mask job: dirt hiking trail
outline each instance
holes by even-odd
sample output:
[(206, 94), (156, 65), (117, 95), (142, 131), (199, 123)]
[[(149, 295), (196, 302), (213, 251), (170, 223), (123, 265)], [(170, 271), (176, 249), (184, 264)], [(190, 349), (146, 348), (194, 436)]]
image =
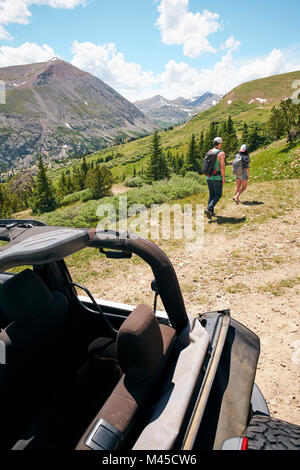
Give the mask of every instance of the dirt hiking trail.
[[(157, 243), (168, 255), (176, 270), (188, 313), (192, 315), (229, 307), (233, 318), (242, 323), (259, 336), (261, 344), (261, 350), (256, 377), (256, 382), (267, 401), (271, 416), (300, 425), (300, 261), (300, 185), (298, 180), (249, 184), (249, 190), (240, 198), (244, 203), (237, 206), (232, 202), (232, 185), (226, 186), (223, 198), (216, 207), (217, 217), (211, 221), (205, 220), (204, 248), (200, 251), (186, 251), (183, 241), (162, 241)], [(93, 258), (90, 264), (90, 272), (99, 272), (99, 278), (90, 276), (86, 283), (94, 294), (105, 299), (129, 303), (133, 305), (143, 302), (153, 305), (153, 292), (149, 289), (153, 276), (149, 267), (136, 257), (130, 261)], [(76, 279), (76, 270), (73, 265), (72, 270)], [(164, 309), (159, 301), (157, 309)], [(188, 199), (195, 202), (197, 197)]]

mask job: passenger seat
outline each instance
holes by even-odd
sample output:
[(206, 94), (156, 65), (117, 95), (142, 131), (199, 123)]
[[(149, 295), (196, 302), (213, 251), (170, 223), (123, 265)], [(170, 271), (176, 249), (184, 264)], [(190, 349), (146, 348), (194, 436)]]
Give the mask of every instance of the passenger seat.
[(176, 339), (176, 334), (174, 329), (166, 325), (160, 325), (151, 308), (145, 304), (141, 304), (131, 313), (121, 326), (117, 338), (117, 353), (119, 364), (124, 374), (76, 446), (76, 450), (116, 450), (121, 448), (128, 439), (132, 439), (134, 431), (146, 410), (149, 401), (163, 371)]

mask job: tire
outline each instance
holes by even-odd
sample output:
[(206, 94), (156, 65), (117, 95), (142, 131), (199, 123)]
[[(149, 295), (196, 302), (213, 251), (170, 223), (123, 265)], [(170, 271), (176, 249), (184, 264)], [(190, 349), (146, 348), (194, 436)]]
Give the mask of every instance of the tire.
[(300, 450), (300, 426), (295, 425), (290, 423), (272, 418), (268, 416), (258, 415), (253, 417), (249, 424), (249, 425), (244, 434), (248, 439), (248, 446), (249, 450)]

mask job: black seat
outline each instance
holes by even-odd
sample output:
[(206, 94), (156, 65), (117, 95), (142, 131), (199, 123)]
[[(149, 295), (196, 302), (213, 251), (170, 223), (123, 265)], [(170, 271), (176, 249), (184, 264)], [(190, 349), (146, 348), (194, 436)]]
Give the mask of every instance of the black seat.
[(0, 448), (7, 448), (15, 441), (19, 433), (31, 418), (31, 409), (35, 406), (36, 400), (41, 399), (43, 391), (47, 390), (51, 377), (55, 376), (60, 354), (63, 346), (68, 307), (66, 298), (60, 292), (51, 292), (37, 274), (28, 268), (0, 285), (0, 300), (1, 310), (9, 322), (8, 326), (0, 332), (0, 340), (6, 344), (6, 363), (0, 366), (1, 421), (2, 425), (0, 431)]
[[(126, 436), (136, 422), (140, 411), (151, 393), (151, 389), (156, 382), (170, 352), (175, 336), (175, 330), (165, 325), (159, 325), (151, 308), (145, 305), (141, 305), (130, 314), (121, 327), (116, 342), (109, 343), (103, 338), (94, 341), (89, 350), (90, 354), (88, 362), (76, 373), (76, 377), (70, 378), (64, 392), (62, 384), (53, 399), (22, 434), (13, 447), (14, 450), (60, 450), (73, 449), (92, 419), (96, 417), (76, 448), (91, 449), (84, 444), (86, 436), (95, 422), (104, 417), (117, 427)], [(119, 363), (113, 358), (117, 355), (119, 359)]]
[(147, 403), (151, 396), (151, 393), (161, 374), (172, 349), (176, 335), (174, 329), (166, 325), (159, 324), (152, 310), (149, 306), (142, 304), (135, 309), (122, 324), (117, 337), (117, 354), (120, 366), (124, 374), (76, 446), (76, 450), (112, 450), (119, 449), (128, 438), (132, 438), (132, 433), (145, 409)]

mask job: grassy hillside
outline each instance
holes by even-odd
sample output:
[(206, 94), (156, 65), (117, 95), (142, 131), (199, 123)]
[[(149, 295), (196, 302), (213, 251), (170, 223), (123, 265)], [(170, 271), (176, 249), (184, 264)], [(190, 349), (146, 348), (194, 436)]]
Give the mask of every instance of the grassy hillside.
[[(300, 178), (300, 142), (290, 145), (289, 146), (284, 139), (273, 143), (264, 149), (256, 152), (251, 155), (251, 163), (250, 167), (251, 181), (260, 182), (272, 180), (296, 179)], [(128, 205), (137, 204), (144, 204), (149, 207), (153, 204), (159, 204), (180, 199), (186, 197), (196, 195), (205, 203), (207, 196), (205, 177), (191, 174), (186, 177), (173, 177), (167, 182), (163, 181), (139, 188), (126, 190), (128, 198)], [(77, 202), (69, 205), (68, 207), (58, 209), (51, 213), (45, 214), (39, 217), (42, 220), (51, 225), (64, 225), (71, 226), (92, 227), (96, 225), (98, 220), (96, 212), (99, 203), (112, 203), (116, 208), (118, 204), (118, 196), (110, 196), (99, 201)], [(226, 178), (227, 182), (226, 186), (232, 192), (235, 184), (231, 165), (227, 165), (226, 170)]]
[(254, 180), (258, 181), (277, 180), (297, 178), (300, 178), (300, 142), (291, 145), (287, 145), (285, 139), (280, 141), (275, 142), (263, 150), (253, 154), (251, 161), (251, 172)]
[[(162, 140), (170, 145), (176, 145), (179, 141), (186, 142), (193, 132), (198, 133), (209, 125), (212, 120), (219, 121), (226, 119), (230, 115), (232, 116), (237, 130), (241, 130), (241, 123), (244, 121), (251, 125), (257, 122), (262, 123), (267, 121), (273, 106), (280, 103), (280, 101), (292, 96), (293, 90), (292, 85), (294, 81), (300, 79), (300, 71), (277, 75), (244, 83), (235, 88), (226, 95), (216, 106), (197, 115), (183, 126), (179, 126), (175, 129), (165, 134)], [(266, 102), (262, 102), (256, 99), (266, 100)]]
[(230, 91), (224, 98), (225, 100), (240, 101), (247, 103), (253, 99), (257, 98), (266, 99), (269, 104), (274, 105), (287, 98), (290, 97), (293, 92), (292, 84), (295, 80), (299, 80), (300, 75), (300, 71), (296, 71), (288, 73), (277, 75), (244, 83)]
[[(162, 148), (172, 154), (181, 153), (186, 153), (189, 141), (193, 133), (198, 135), (209, 126), (212, 120), (220, 122), (232, 115), (237, 134), (241, 133), (243, 121), (250, 125), (266, 122), (269, 118), (272, 107), (288, 97), (292, 96), (293, 90), (292, 83), (300, 78), (300, 71), (298, 71), (247, 82), (237, 87), (231, 91), (215, 106), (197, 115), (185, 124), (177, 126), (170, 130), (160, 132)], [(107, 163), (114, 176), (132, 176), (134, 165), (138, 172), (146, 163), (145, 159), (147, 155), (152, 136), (147, 137), (103, 150), (87, 156), (88, 162), (104, 159), (110, 154), (116, 157)], [(52, 169), (50, 175), (54, 180), (60, 175), (62, 168)], [(80, 163), (71, 161), (67, 163), (70, 168)], [(267, 101), (262, 102), (255, 98)]]

